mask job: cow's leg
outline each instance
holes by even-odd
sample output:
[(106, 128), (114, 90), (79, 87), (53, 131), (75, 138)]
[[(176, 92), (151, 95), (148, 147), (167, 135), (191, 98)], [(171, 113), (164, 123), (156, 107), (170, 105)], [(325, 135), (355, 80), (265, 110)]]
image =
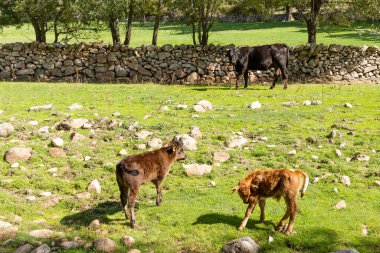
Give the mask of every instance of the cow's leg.
[(289, 217), (290, 213), (290, 210), (288, 206), (287, 209), (287, 210), (285, 214), (279, 223), (276, 227), (276, 231), (280, 231), (284, 226), (286, 221)]
[(281, 74), (280, 68), (276, 68), (275, 70), (275, 74), (273, 82), (270, 88), (270, 89), (274, 89), (276, 82), (278, 82), (279, 78), (280, 78), (280, 74)]
[(128, 195), (128, 207), (130, 211), (130, 219), (131, 227), (134, 228), (135, 226), (135, 215), (134, 211), (135, 203), (137, 196), (138, 192), (138, 188), (136, 189), (130, 189)]
[(127, 207), (128, 200), (128, 196), (129, 188), (125, 187), (120, 187), (120, 198), (123, 211), (127, 220), (129, 219), (128, 214), (128, 205)]
[(156, 205), (159, 206), (160, 206), (160, 205), (162, 201), (162, 189), (161, 185), (162, 181), (160, 180), (152, 182), (155, 184), (157, 193), (156, 201)]
[(241, 75), (239, 72), (236, 76), (236, 89), (237, 91), (238, 87), (239, 80), (241, 76)]
[(244, 87), (245, 91), (247, 89), (248, 81), (248, 71), (247, 69), (244, 73), (244, 83), (245, 81)]
[(260, 212), (261, 210), (260, 217), (260, 222), (263, 222), (265, 219), (265, 207), (266, 201), (265, 199), (261, 199), (259, 200)]
[(296, 198), (291, 198), (290, 201), (290, 217), (288, 226), (285, 232), (286, 235), (290, 235), (292, 233), (294, 224), (295, 218), (298, 212), (298, 206), (296, 200)]
[(238, 229), (239, 230), (243, 230), (243, 229), (246, 225), (249, 218), (254, 209), (256, 204), (256, 200), (251, 203), (252, 202), (250, 202), (246, 210), (245, 217), (242, 222)]
[(282, 65), (280, 66), (282, 75), (282, 79), (284, 83), (283, 89), (287, 89), (288, 81), (288, 72), (286, 67)]

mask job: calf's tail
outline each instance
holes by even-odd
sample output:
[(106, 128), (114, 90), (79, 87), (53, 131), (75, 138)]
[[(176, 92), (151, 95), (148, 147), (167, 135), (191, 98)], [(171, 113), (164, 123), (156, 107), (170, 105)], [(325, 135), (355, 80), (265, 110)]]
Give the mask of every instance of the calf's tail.
[(309, 183), (309, 178), (307, 174), (303, 172), (302, 173), (302, 174), (304, 178), (304, 180), (301, 192), (301, 197), (304, 197), (305, 192)]

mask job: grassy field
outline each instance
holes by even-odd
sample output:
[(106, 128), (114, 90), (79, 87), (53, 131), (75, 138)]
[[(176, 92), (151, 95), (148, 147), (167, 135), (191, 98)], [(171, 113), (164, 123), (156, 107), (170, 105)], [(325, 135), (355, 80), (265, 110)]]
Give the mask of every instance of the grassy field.
[[(1, 82), (0, 87), (0, 109), (5, 111), (0, 116), (0, 122), (11, 122), (17, 130), (13, 135), (0, 141), (0, 154), (15, 146), (33, 147), (35, 156), (15, 169), (4, 161), (0, 161), (0, 220), (12, 221), (17, 214), (23, 218), (15, 240), (0, 247), (0, 252), (13, 252), (14, 248), (26, 242), (39, 243), (27, 235), (33, 229), (48, 228), (70, 239), (77, 236), (88, 242), (100, 237), (109, 237), (117, 243), (117, 252), (126, 252), (126, 248), (118, 240), (128, 234), (137, 240), (133, 247), (145, 252), (217, 252), (229, 240), (248, 235), (261, 245), (261, 252), (329, 252), (334, 250), (354, 247), (360, 252), (380, 252), (380, 222), (380, 192), (374, 181), (379, 179), (380, 153), (380, 91), (377, 85), (326, 85), (320, 84), (292, 85), (285, 91), (279, 88), (271, 90), (263, 86), (250, 86), (248, 90), (231, 90), (225, 86), (212, 87), (144, 84), (128, 85), (108, 85), (49, 83), (13, 83)], [(198, 151), (187, 151), (187, 160), (174, 165), (164, 184), (162, 207), (155, 207), (155, 189), (153, 184), (144, 185), (140, 190), (136, 212), (137, 229), (131, 229), (119, 206), (119, 194), (115, 177), (115, 164), (122, 158), (116, 154), (124, 148), (131, 154), (141, 152), (133, 149), (134, 145), (145, 141), (137, 140), (127, 127), (137, 120), (139, 128), (153, 132), (153, 136), (169, 141), (178, 133), (188, 133), (191, 126), (199, 126), (204, 138), (198, 140)], [(305, 197), (299, 200), (300, 211), (295, 224), (296, 234), (288, 237), (272, 230), (285, 212), (285, 204), (270, 199), (267, 203), (266, 223), (258, 223), (259, 210), (255, 210), (244, 231), (237, 231), (246, 207), (236, 193), (231, 195), (231, 190), (250, 170), (276, 168), (280, 167), (297, 168), (306, 171), (312, 179), (320, 177), (318, 182), (310, 184)], [(78, 130), (87, 138), (77, 144), (69, 140), (70, 132), (51, 129), (48, 136), (35, 134), (42, 125), (51, 127), (69, 113), (75, 118), (98, 119), (95, 113), (111, 119), (114, 112), (120, 112), (123, 125), (115, 130), (97, 130), (92, 139), (90, 130)], [(218, 166), (214, 166), (211, 174), (198, 177), (187, 177), (181, 164), (200, 163), (213, 164), (212, 152), (226, 150), (232, 157)], [(50, 139), (58, 136), (64, 138), (67, 157), (54, 159), (48, 155)], [(96, 178), (102, 186), (102, 193), (89, 199), (75, 199), (75, 194), (87, 191), (88, 184)], [(227, 150), (224, 143), (238, 132), (250, 140), (245, 149)], [(193, 118), (192, 105), (204, 98), (213, 104), (214, 110), (200, 114), (200, 118)], [(49, 191), (62, 199), (57, 205), (46, 208), (41, 207), (50, 197), (39, 197), (39, 192)], [(52, 111), (28, 112), (28, 107), (53, 103)], [(345, 161), (357, 153), (370, 155), (370, 162)], [(334, 129), (338, 129), (344, 135), (332, 143), (326, 137)], [(38, 200), (30, 202), (25, 199), (25, 189), (31, 189)], [(88, 224), (95, 219), (102, 221), (100, 230), (89, 229)], [(77, 102), (85, 107), (79, 111), (68, 111), (66, 107)], [(304, 100), (320, 100), (323, 104), (314, 106), (302, 106)], [(256, 99), (264, 106), (258, 110), (252, 110), (247, 107)], [(344, 174), (350, 177), (351, 185), (347, 188), (339, 180)], [(347, 208), (339, 210), (332, 208), (339, 200), (345, 200)], [(343, 141), (347, 145), (341, 149), (343, 155), (339, 158), (334, 152)], [(281, 103), (295, 100), (298, 106), (286, 107)], [(354, 135), (349, 135), (347, 130), (342, 129), (343, 124), (353, 128)], [(58, 169), (56, 177), (45, 171), (53, 167)], [(182, 110), (175, 109), (178, 104), (187, 104), (190, 109)], [(317, 143), (313, 144), (306, 141), (307, 137), (316, 137)], [(38, 120), (39, 126), (28, 125), (29, 120)], [(367, 227), (368, 235), (361, 234), (363, 226)], [(254, 141), (264, 136), (268, 137), (268, 141)], [(287, 152), (297, 149), (297, 154), (292, 156)], [(159, 110), (164, 105), (168, 105), (169, 111)], [(274, 237), (273, 243), (268, 243), (268, 236)], [(84, 252), (83, 248), (66, 252)], [(215, 187), (208, 186), (211, 181), (217, 182)], [(344, 107), (345, 103), (352, 103), (352, 108)], [(85, 156), (93, 157), (88, 161), (84, 161)], [(38, 240), (48, 243), (52, 240)], [(332, 191), (335, 186), (339, 193)]]
[[(211, 33), (209, 43), (225, 45), (229, 44), (244, 45), (255, 45), (282, 42), (292, 46), (304, 44), (307, 42), (307, 31), (305, 25), (300, 22), (267, 22), (245, 23), (216, 23)], [(366, 29), (372, 26), (370, 23), (360, 23), (347, 28), (323, 25), (318, 29), (317, 38), (317, 42), (327, 44), (356, 45), (364, 45), (371, 46), (380, 44), (380, 37), (364, 31), (362, 33), (353, 29)], [(183, 24), (172, 24), (168, 23), (161, 26), (159, 33), (158, 41), (159, 45), (168, 44), (178, 45), (179, 44), (192, 44), (191, 33), (191, 28)], [(2, 33), (0, 33), (0, 43), (23, 42), (30, 42), (34, 40), (34, 33), (32, 25), (24, 25), (20, 30), (14, 27), (4, 28)], [(151, 44), (153, 25), (149, 23), (145, 24), (136, 23), (133, 28), (132, 33), (131, 46), (135, 47), (144, 44)], [(102, 32), (84, 41), (101, 41), (105, 43), (112, 43), (110, 32)], [(50, 32), (47, 37), (49, 42), (53, 42), (53, 36)], [(72, 41), (69, 43), (77, 43), (77, 41)], [(123, 40), (124, 34), (121, 35)]]

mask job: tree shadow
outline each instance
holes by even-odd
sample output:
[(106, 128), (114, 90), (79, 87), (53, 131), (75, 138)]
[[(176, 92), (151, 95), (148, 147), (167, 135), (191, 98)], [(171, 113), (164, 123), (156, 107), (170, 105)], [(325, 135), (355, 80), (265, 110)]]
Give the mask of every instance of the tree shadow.
[(114, 223), (120, 220), (125, 220), (124, 215), (122, 219), (118, 219), (112, 218), (111, 220), (108, 216), (122, 211), (121, 207), (120, 202), (114, 201), (104, 201), (106, 202), (99, 203), (95, 206), (89, 209), (70, 215), (63, 217), (60, 221), (61, 225), (72, 226), (87, 226), (95, 219), (99, 219), (101, 223), (106, 224)]
[[(215, 213), (211, 213), (209, 214), (205, 214), (198, 217), (197, 220), (191, 225), (206, 224), (210, 225), (215, 224), (227, 224), (233, 227), (238, 228), (242, 222), (243, 218), (235, 215), (230, 215)], [(255, 227), (255, 229), (267, 230), (271, 230), (275, 225), (274, 221), (267, 220), (263, 222), (262, 223), (267, 227), (263, 228), (258, 228), (254, 225), (261, 223), (258, 219), (254, 219), (253, 217), (249, 219), (247, 223), (246, 228), (250, 228)]]

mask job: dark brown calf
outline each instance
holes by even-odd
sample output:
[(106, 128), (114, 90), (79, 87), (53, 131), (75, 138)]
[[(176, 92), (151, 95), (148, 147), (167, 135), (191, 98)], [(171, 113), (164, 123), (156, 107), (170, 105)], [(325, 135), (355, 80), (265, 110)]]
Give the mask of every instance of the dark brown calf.
[[(159, 206), (162, 200), (161, 184), (162, 182), (169, 172), (170, 168), (175, 161), (179, 160), (183, 160), (187, 157), (183, 151), (182, 142), (173, 139), (168, 145), (160, 149), (139, 154), (126, 156), (116, 165), (116, 175), (120, 193), (121, 204), (125, 214), (126, 219), (130, 218), (131, 226), (134, 227), (135, 223), (135, 217), (134, 210), (135, 202), (140, 186), (147, 182), (152, 182), (155, 184), (157, 191), (156, 205)], [(130, 216), (128, 213), (128, 208), (130, 211)]]
[(298, 211), (297, 199), (298, 193), (302, 186), (301, 197), (303, 197), (308, 185), (309, 179), (306, 173), (300, 170), (280, 169), (274, 169), (272, 170), (256, 170), (249, 173), (245, 179), (241, 180), (237, 186), (233, 188), (232, 192), (238, 191), (239, 195), (245, 204), (249, 204), (247, 208), (245, 216), (239, 228), (241, 231), (245, 226), (257, 202), (259, 202), (261, 212), (260, 219), (261, 223), (265, 218), (265, 198), (272, 197), (278, 200), (283, 196), (287, 206), (287, 211), (275, 229), (280, 232), (284, 227), (286, 220), (290, 217), (289, 223), (284, 234), (288, 235), (291, 234), (293, 229), (294, 221)]

